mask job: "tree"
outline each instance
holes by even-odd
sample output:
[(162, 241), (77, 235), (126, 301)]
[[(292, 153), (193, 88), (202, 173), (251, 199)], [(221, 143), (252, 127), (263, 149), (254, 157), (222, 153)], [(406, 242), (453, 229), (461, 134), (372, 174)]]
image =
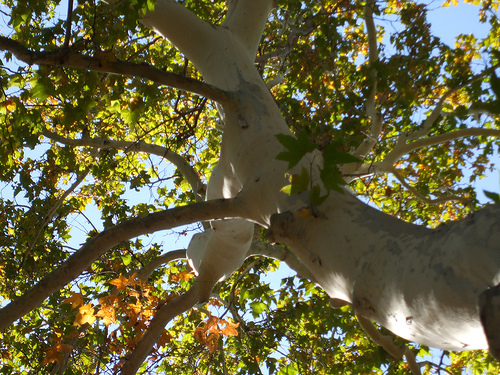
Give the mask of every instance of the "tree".
[[(367, 373), (373, 371), (395, 373), (442, 371), (457, 373), (467, 363), (477, 373), (496, 373), (494, 361), (484, 349), (499, 358), (498, 308), (500, 208), (496, 203), (481, 208), (471, 184), (492, 167), (488, 160), (498, 146), (500, 106), (498, 1), (473, 2), (480, 10), (480, 22), (490, 24), (489, 36), (481, 40), (462, 34), (452, 48), (431, 34), (425, 5), (409, 1), (383, 2), (234, 0), (227, 2), (151, 0), (67, 3), (67, 16), (59, 18), (59, 1), (40, 2), (2, 1), (11, 31), (0, 37), (3, 58), (2, 77), (1, 178), (5, 183), (2, 200), (2, 305), (1, 313), (3, 373), (134, 373), (138, 371), (259, 373), (262, 366), (272, 373)], [(155, 232), (201, 222), (204, 230), (193, 236), (187, 251), (165, 252)], [(260, 276), (276, 268), (279, 260), (288, 264), (299, 276), (282, 280), (282, 288), (275, 292)], [(71, 239), (79, 219), (86, 218), (92, 226), (78, 250)], [(446, 350), (449, 364), (425, 362), (428, 346)], [(91, 207), (99, 208), (100, 224), (95, 226), (84, 211)], [(133, 190), (141, 193), (138, 203), (126, 201)], [(464, 170), (470, 170), (468, 184), (463, 182)], [(182, 260), (187, 257), (196, 277)], [(498, 193), (487, 192), (498, 203)]]

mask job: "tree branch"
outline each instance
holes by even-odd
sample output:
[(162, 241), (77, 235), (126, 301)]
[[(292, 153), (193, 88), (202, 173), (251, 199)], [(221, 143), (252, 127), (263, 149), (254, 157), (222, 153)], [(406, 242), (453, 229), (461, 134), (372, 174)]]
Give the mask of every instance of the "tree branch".
[(390, 171), (393, 173), (395, 177), (399, 180), (401, 184), (420, 200), (427, 204), (438, 204), (443, 203), (447, 201), (458, 201), (468, 207), (473, 211), (475, 210), (473, 204), (469, 199), (463, 197), (457, 196), (440, 197), (435, 199), (428, 198), (424, 195), (419, 192), (413, 187), (407, 183), (404, 177), (394, 168)]
[(378, 77), (377, 76), (376, 64), (379, 58), (378, 54), (377, 39), (377, 33), (373, 17), (373, 8), (375, 5), (375, 0), (369, 0), (364, 8), (365, 20), (368, 42), (368, 52), (370, 71), (369, 77), (371, 86), (370, 92), (366, 104), (366, 113), (371, 120), (372, 123), (370, 133), (367, 137), (355, 151), (353, 155), (358, 157), (363, 160), (369, 152), (371, 150), (378, 140), (383, 126), (382, 117), (376, 106), (377, 82)]
[(495, 129), (477, 128), (468, 128), (433, 136), (426, 138), (422, 138), (412, 142), (407, 143), (401, 139), (401, 140), (392, 151), (388, 153), (382, 163), (387, 167), (392, 166), (403, 156), (417, 149), (443, 143), (461, 138), (473, 136), (481, 136), (500, 137), (500, 130)]
[(53, 271), (46, 276), (22, 296), (0, 309), (0, 332), (12, 323), (38, 306), (50, 295), (63, 287), (77, 277), (97, 259), (109, 249), (125, 241), (138, 236), (192, 223), (193, 222), (237, 217), (241, 214), (235, 199), (218, 199), (210, 201), (201, 202), (153, 213), (125, 221), (103, 231), (90, 239), (77, 251)]
[(205, 186), (194, 169), (183, 157), (167, 148), (157, 145), (147, 143), (143, 141), (120, 141), (101, 138), (92, 138), (88, 137), (80, 139), (73, 139), (64, 137), (52, 132), (45, 130), (42, 135), (57, 142), (67, 145), (74, 146), (84, 146), (102, 149), (112, 149), (136, 152), (142, 152), (158, 156), (164, 158), (172, 163), (179, 170), (189, 183), (195, 195), (197, 201), (202, 201), (205, 196)]
[(148, 11), (141, 20), (144, 25), (150, 29), (158, 33), (170, 41), (173, 45), (199, 68), (203, 63), (217, 48), (220, 43), (221, 34), (220, 29), (202, 20), (181, 4), (170, 0), (158, 0), (153, 11)]
[(76, 180), (61, 196), (50, 209), (39, 226), (35, 235), (32, 239), (26, 252), (20, 269), (23, 266), (25, 261), (35, 245), (43, 229), (53, 218), (55, 214), (58, 209), (69, 195), (83, 182), (91, 170), (92, 166), (88, 166), (85, 171), (78, 176)]
[(159, 339), (165, 327), (170, 320), (194, 307), (198, 300), (197, 284), (195, 283), (188, 291), (175, 299), (159, 307), (147, 330), (139, 341), (131, 354), (126, 357), (121, 371), (121, 375), (135, 375), (142, 364), (145, 360), (154, 345)]
[(275, 0), (233, 0), (229, 2), (227, 14), (223, 26), (228, 28), (244, 47), (252, 58), (255, 56), (270, 12), (275, 5)]
[(212, 85), (197, 80), (172, 73), (163, 71), (148, 64), (138, 64), (111, 58), (106, 53), (106, 56), (101, 56), (97, 54), (91, 57), (76, 51), (75, 45), (69, 48), (63, 48), (42, 52), (29, 50), (20, 43), (4, 36), (0, 36), (0, 50), (5, 50), (10, 52), (18, 59), (29, 65), (33, 64), (74, 68), (78, 68), (112, 74), (125, 75), (147, 79), (159, 84), (194, 93), (208, 98), (218, 102), (224, 105), (232, 105), (232, 99), (231, 94)]
[(172, 261), (180, 259), (186, 259), (186, 249), (180, 249), (178, 250), (170, 251), (162, 255), (155, 258), (148, 263), (137, 271), (137, 277), (143, 280), (147, 280), (150, 276), (153, 271), (158, 268)]

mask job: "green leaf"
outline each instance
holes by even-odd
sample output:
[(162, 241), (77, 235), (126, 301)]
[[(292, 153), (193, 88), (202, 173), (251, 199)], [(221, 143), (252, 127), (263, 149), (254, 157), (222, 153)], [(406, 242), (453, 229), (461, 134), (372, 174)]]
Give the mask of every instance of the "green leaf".
[(324, 202), (328, 197), (329, 193), (325, 194), (327, 195), (321, 195), (321, 189), (319, 185), (314, 185), (311, 189), (309, 193), (309, 199), (312, 206), (318, 206)]
[(496, 203), (500, 203), (500, 194), (484, 190), (483, 191), (483, 192), (485, 195), (487, 197), (492, 200), (492, 201)]
[(280, 190), (289, 195), (298, 194), (306, 190), (309, 186), (309, 174), (306, 168), (303, 166), (300, 175), (296, 174), (291, 174), (291, 184), (285, 186)]
[(289, 170), (299, 163), (302, 158), (308, 153), (313, 151), (317, 147), (311, 143), (308, 136), (306, 132), (302, 132), (296, 137), (289, 135), (281, 134), (277, 134), (276, 137), (281, 144), (289, 151), (280, 152), (275, 159), (286, 161), (289, 163), (288, 168)]

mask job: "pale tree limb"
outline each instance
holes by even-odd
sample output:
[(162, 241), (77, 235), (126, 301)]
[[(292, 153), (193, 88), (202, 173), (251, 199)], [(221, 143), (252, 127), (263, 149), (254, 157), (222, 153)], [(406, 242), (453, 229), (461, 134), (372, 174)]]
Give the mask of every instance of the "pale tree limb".
[(252, 57), (256, 55), (260, 43), (261, 37), (268, 19), (270, 12), (275, 5), (276, 0), (233, 0), (229, 2), (227, 14), (223, 24), (224, 27), (228, 28), (244, 47), (249, 55)]
[(241, 214), (239, 206), (236, 202), (237, 198), (231, 199), (219, 199), (203, 202), (194, 203), (189, 205), (156, 212), (150, 214), (125, 221), (103, 231), (90, 239), (64, 262), (41, 280), (22, 296), (11, 302), (0, 310), (0, 332), (18, 319), (37, 307), (48, 297), (53, 293), (62, 288), (77, 277), (97, 259), (109, 249), (123, 242), (142, 235), (189, 224), (194, 222), (239, 217)]
[(46, 65), (54, 67), (60, 67), (77, 68), (105, 73), (131, 76), (150, 80), (160, 85), (164, 85), (203, 96), (228, 106), (232, 105), (233, 100), (229, 93), (214, 86), (197, 80), (161, 70), (149, 64), (140, 64), (114, 59), (97, 54), (94, 56), (87, 56), (77, 51), (76, 44), (69, 48), (60, 48), (55, 50), (39, 52), (30, 50), (18, 42), (4, 36), (0, 36), (0, 50), (9, 51), (18, 59), (29, 65)]
[(473, 77), (462, 84), (448, 90), (443, 95), (439, 100), (429, 116), (426, 119), (421, 129), (412, 133), (405, 135), (401, 136), (402, 141), (413, 140), (426, 136), (429, 132), (432, 126), (438, 118), (442, 111), (443, 106), (447, 99), (453, 94), (475, 82), (482, 79), (493, 71), (500, 66), (500, 64), (496, 64), (490, 68), (486, 69), (480, 74)]
[(147, 11), (145, 15), (140, 20), (145, 26), (163, 36), (179, 49), (184, 55), (196, 65), (203, 65), (203, 63), (218, 47), (220, 40), (220, 29), (201, 19), (181, 4), (170, 0), (157, 0), (153, 11)]
[(382, 131), (383, 124), (381, 115), (376, 106), (376, 96), (378, 88), (377, 81), (378, 77), (376, 67), (375, 65), (379, 59), (377, 41), (377, 32), (373, 17), (373, 8), (375, 5), (375, 0), (369, 0), (364, 7), (364, 15), (368, 41), (368, 54), (370, 69), (369, 77), (371, 88), (365, 105), (366, 109), (366, 113), (371, 120), (371, 127), (370, 132), (358, 148), (352, 154), (363, 160), (377, 142)]
[(474, 206), (470, 200), (464, 197), (456, 196), (451, 196), (441, 197), (433, 199), (428, 198), (424, 195), (419, 192), (407, 182), (403, 176), (394, 168), (393, 168), (391, 172), (405, 188), (409, 190), (416, 197), (423, 202), (427, 204), (438, 204), (443, 203), (449, 201), (458, 201), (471, 209), (471, 211), (475, 211)]
[(405, 346), (404, 348), (396, 345), (393, 341), (392, 337), (388, 335), (381, 334), (371, 321), (357, 314), (356, 315), (359, 323), (361, 327), (368, 335), (374, 343), (380, 346), (385, 350), (393, 357), (399, 360), (402, 360), (404, 355), (413, 375), (421, 375), (420, 367), (417, 363), (413, 354), (408, 347)]
[(441, 134), (419, 139), (409, 143), (404, 142), (398, 143), (392, 151), (388, 153), (383, 162), (388, 167), (393, 165), (403, 156), (413, 151), (421, 148), (435, 145), (451, 141), (461, 138), (476, 136), (475, 137), (483, 136), (492, 137), (500, 137), (500, 130), (483, 128), (468, 128), (454, 131), (447, 133)]
[(491, 137), (500, 137), (500, 130), (483, 128), (468, 128), (419, 139), (410, 143), (400, 142), (387, 154), (383, 161), (372, 163), (365, 163), (360, 166), (354, 174), (361, 176), (372, 174), (383, 174), (392, 173), (395, 164), (404, 156), (418, 149), (468, 137), (478, 137), (482, 136)]
[(130, 355), (125, 358), (120, 374), (123, 375), (132, 375), (136, 374), (138, 370), (147, 357), (154, 345), (160, 338), (166, 325), (175, 317), (189, 310), (195, 306), (198, 301), (198, 295), (196, 281), (189, 290), (173, 300), (160, 306), (150, 323), (147, 330), (137, 344)]
[(99, 138), (94, 138), (86, 137), (79, 139), (75, 139), (67, 138), (52, 132), (45, 130), (41, 134), (48, 138), (63, 144), (73, 146), (84, 146), (102, 149), (111, 149), (145, 153), (158, 156), (164, 158), (173, 164), (187, 180), (192, 189), (198, 202), (205, 198), (205, 186), (194, 169), (183, 157), (169, 149), (158, 145), (152, 144), (142, 141), (122, 141)]

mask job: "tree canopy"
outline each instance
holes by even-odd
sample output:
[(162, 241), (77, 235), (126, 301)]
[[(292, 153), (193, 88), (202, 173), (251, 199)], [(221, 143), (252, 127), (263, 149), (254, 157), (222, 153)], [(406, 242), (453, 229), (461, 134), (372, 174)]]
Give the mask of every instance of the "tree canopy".
[[(1, 0), (2, 27), (0, 39), (0, 187), (0, 303), (2, 308), (37, 286), (44, 291), (48, 274), (55, 289), (34, 308), (18, 306), (19, 318), (0, 333), (0, 374), (115, 374), (151, 325), (152, 317), (164, 306), (185, 297), (196, 279), (177, 240), (209, 228), (208, 221), (239, 215), (227, 200), (205, 200), (208, 179), (219, 159), (225, 117), (219, 106), (230, 105), (230, 92), (205, 82), (201, 72), (170, 42), (140, 22), (156, 6), (153, 0), (85, 1)], [(435, 8), (457, 6), (456, 0), (429, 4), (405, 0), (359, 2), (340, 0), (280, 0), (269, 16), (254, 60), (255, 66), (271, 92), (294, 137), (285, 134), (277, 137), (285, 150), (275, 157), (293, 168), (306, 154), (319, 149), (325, 162), (319, 176), (327, 192), (351, 189), (356, 196), (382, 211), (407, 222), (434, 228), (482, 208), (474, 183), (494, 168), (490, 158), (498, 153), (500, 130), (500, 27), (497, 0), (466, 0), (467, 5), (478, 10), (478, 22), (488, 26), (488, 35), (459, 34), (452, 46), (433, 34), (427, 15)], [(214, 288), (209, 301), (175, 314), (150, 351), (140, 371), (145, 373), (302, 374), (354, 374), (461, 373), (465, 367), (474, 374), (497, 374), (497, 364), (487, 351), (437, 352), (395, 337), (397, 345), (407, 345), (406, 362), (393, 357), (369, 338), (348, 305), (337, 308), (289, 247), (272, 242), (265, 228), (256, 227), (245, 264)], [(178, 3), (209, 24), (221, 25), (228, 13), (227, 1), (187, 0)], [(312, 185), (311, 172), (303, 168), (286, 176), (291, 183), (282, 190), (292, 195), (308, 190), (311, 206), (319, 206), (327, 195)], [(282, 261), (298, 273), (275, 284), (270, 277)], [(500, 202), (499, 192), (487, 192), (492, 204)], [(79, 270), (73, 263), (90, 264)], [(179, 39), (190, 31), (179, 29)]]

